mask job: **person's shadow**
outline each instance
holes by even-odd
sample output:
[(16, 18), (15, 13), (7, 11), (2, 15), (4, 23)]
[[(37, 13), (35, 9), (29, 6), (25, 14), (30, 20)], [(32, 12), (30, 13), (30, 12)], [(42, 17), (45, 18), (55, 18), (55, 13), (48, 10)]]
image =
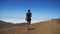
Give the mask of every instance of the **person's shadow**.
[(28, 30), (35, 30), (35, 28), (28, 28)]

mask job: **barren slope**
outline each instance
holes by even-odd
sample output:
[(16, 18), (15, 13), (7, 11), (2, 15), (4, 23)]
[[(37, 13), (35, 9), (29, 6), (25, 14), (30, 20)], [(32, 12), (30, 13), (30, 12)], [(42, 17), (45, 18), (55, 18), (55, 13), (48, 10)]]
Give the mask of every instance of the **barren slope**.
[(51, 20), (47, 21), (41, 22), (34, 24), (32, 24), (31, 27), (35, 28), (32, 30), (27, 30), (26, 25), (24, 26), (19, 26), (21, 27), (17, 26), (12, 28), (5, 29), (1, 29), (0, 32), (0, 34), (60, 34), (60, 20)]

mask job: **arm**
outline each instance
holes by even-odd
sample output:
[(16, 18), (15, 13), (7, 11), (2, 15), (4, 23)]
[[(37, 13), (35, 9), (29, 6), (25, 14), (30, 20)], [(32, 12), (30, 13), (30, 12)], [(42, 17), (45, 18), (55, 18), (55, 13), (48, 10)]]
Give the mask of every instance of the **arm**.
[(27, 20), (27, 14), (26, 12), (26, 16), (25, 20)]
[(31, 12), (31, 16), (32, 18), (32, 14)]

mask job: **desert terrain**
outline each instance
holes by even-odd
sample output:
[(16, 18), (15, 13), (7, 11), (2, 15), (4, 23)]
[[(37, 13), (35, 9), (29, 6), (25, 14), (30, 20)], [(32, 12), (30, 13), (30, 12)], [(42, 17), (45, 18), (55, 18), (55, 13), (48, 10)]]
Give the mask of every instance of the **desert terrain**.
[(36, 24), (31, 24), (30, 28), (31, 26), (31, 29), (29, 30), (27, 29), (26, 24), (22, 25), (17, 25), (19, 26), (16, 25), (12, 27), (8, 28), (0, 28), (0, 34), (60, 34), (60, 19), (53, 19), (51, 20), (46, 21), (35, 23)]

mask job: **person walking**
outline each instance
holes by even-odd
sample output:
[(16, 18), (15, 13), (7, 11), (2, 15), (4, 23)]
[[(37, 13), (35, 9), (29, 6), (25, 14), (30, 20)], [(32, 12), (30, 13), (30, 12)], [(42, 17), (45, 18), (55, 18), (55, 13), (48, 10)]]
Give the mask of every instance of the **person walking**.
[(32, 13), (31, 14), (30, 9), (28, 9), (28, 12), (26, 14), (26, 18), (27, 24), (27, 28), (31, 28), (29, 26), (31, 25), (31, 21)]

